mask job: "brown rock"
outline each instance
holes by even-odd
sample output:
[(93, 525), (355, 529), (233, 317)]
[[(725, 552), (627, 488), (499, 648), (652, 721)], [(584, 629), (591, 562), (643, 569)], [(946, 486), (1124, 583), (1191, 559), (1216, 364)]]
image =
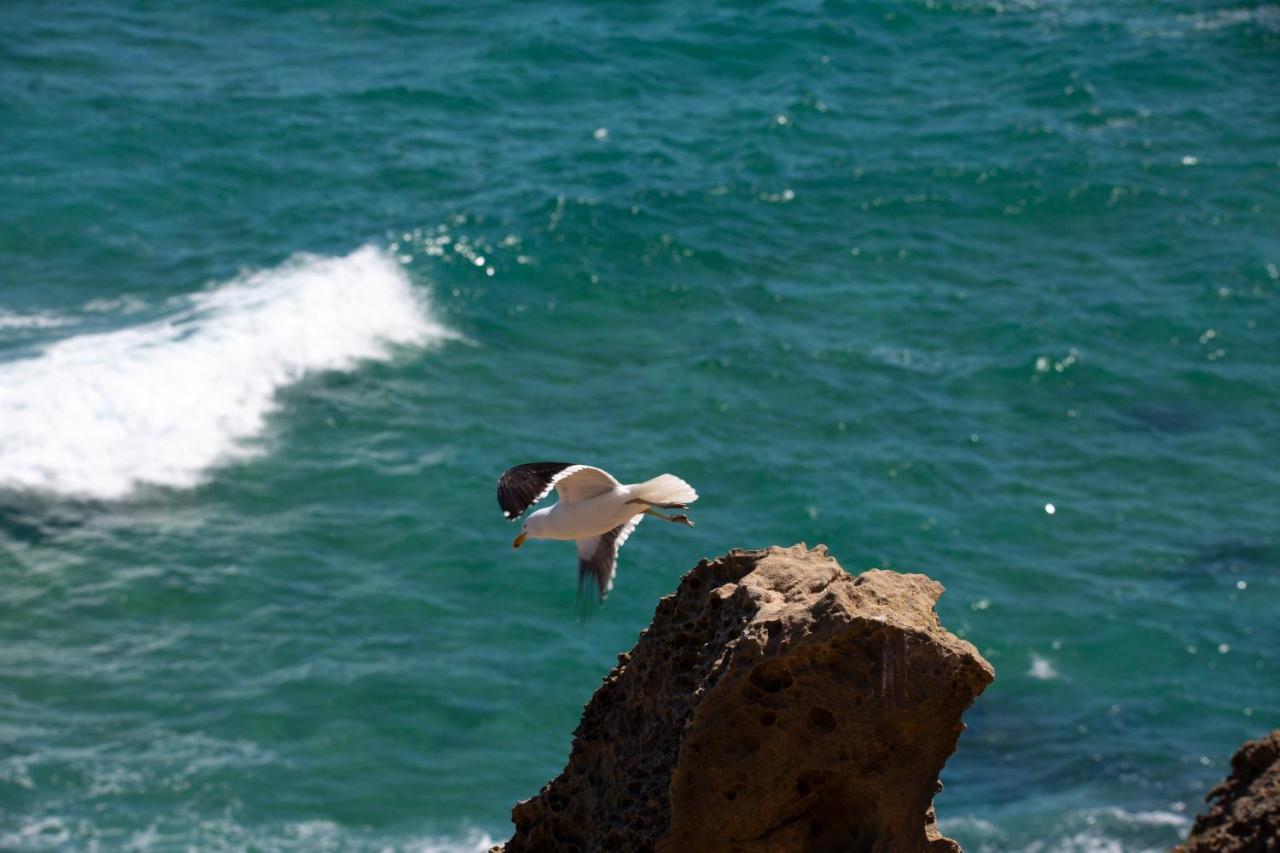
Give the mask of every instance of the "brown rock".
[(1232, 771), (1226, 780), (1213, 789), (1205, 799), (1211, 803), (1209, 813), (1198, 816), (1186, 844), (1176, 849), (1185, 853), (1280, 853), (1280, 729), (1258, 740), (1246, 742), (1232, 757)]
[(931, 809), (940, 771), (964, 727), (960, 715), (995, 677), (992, 668), (971, 645), (942, 629), (933, 607), (944, 589), (924, 575), (873, 570), (852, 578), (820, 547), (797, 547), (733, 552), (686, 573), (675, 593), (660, 600), (652, 624), (611, 672), (585, 709), (565, 771), (512, 811), (516, 830), (505, 851), (851, 851), (954, 851), (960, 847), (938, 833)]

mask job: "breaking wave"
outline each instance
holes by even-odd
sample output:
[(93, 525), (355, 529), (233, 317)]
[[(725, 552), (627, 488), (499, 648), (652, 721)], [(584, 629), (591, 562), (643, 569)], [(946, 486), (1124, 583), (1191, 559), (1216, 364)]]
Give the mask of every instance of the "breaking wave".
[(197, 484), (209, 467), (256, 452), (246, 441), (261, 433), (280, 389), (315, 371), (354, 369), (363, 360), (389, 358), (395, 346), (427, 346), (454, 336), (433, 317), (423, 294), (415, 291), (401, 266), (384, 251), (368, 245), (344, 257), (296, 256), (279, 267), (248, 274), (182, 300), (173, 313), (162, 319), (109, 332), (77, 335), (52, 344), (34, 357), (0, 364), (0, 488), (102, 499), (122, 498), (143, 484), (183, 488)]

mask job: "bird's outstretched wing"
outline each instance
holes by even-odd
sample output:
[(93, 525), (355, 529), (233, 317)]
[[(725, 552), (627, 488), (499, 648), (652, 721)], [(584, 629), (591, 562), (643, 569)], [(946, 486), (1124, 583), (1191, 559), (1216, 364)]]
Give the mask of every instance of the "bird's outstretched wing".
[(562, 501), (570, 503), (587, 499), (611, 490), (620, 485), (616, 479), (601, 469), (590, 466), (564, 462), (536, 462), (516, 466), (505, 471), (498, 482), (497, 500), (507, 520), (514, 520), (549, 494), (553, 487), (557, 490)]
[(579, 558), (579, 583), (578, 592), (581, 605), (594, 596), (598, 596), (598, 601), (602, 602), (612, 587), (617, 565), (617, 553), (643, 518), (643, 514), (637, 514), (625, 523), (601, 535), (576, 540)]

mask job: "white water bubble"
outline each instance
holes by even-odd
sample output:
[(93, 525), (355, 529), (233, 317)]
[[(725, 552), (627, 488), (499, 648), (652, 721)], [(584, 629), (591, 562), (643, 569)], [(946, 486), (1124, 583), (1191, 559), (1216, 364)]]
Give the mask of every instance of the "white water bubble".
[(1050, 660), (1038, 654), (1032, 653), (1031, 658), (1031, 665), (1028, 672), (1028, 675), (1039, 680), (1052, 680), (1058, 678), (1058, 673)]

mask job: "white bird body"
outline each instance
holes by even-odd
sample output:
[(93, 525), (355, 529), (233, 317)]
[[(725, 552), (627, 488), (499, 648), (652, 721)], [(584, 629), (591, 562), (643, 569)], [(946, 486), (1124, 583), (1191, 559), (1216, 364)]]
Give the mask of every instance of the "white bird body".
[(555, 506), (534, 511), (526, 520), (512, 546), (518, 548), (528, 539), (576, 540), (579, 557), (579, 593), (581, 597), (588, 579), (594, 580), (602, 601), (611, 588), (616, 569), (616, 553), (646, 514), (693, 527), (692, 522), (684, 515), (670, 516), (657, 512), (656, 508), (685, 508), (699, 496), (687, 482), (671, 474), (664, 474), (639, 484), (623, 484), (602, 469), (578, 464), (558, 462), (539, 462), (516, 466), (503, 473), (498, 485), (498, 501), (507, 519), (514, 520), (555, 489), (560, 497)]
[(594, 497), (574, 502), (561, 500), (551, 507), (538, 510), (530, 514), (525, 523), (530, 539), (575, 540), (586, 537), (602, 535), (642, 514), (647, 505), (642, 503), (628, 503), (632, 498), (632, 485), (620, 485), (610, 491)]

